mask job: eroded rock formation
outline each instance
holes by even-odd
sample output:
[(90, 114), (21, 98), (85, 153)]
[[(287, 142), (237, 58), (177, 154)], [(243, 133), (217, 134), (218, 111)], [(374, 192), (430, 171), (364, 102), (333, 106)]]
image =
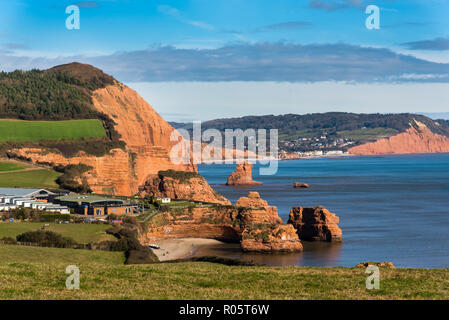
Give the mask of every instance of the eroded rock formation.
[(186, 200), (190, 200), (227, 205), (231, 205), (230, 201), (213, 190), (202, 176), (194, 172), (186, 172), (170, 170), (166, 171), (161, 171), (157, 174), (149, 175), (140, 191), (141, 196), (146, 196), (167, 197), (173, 199)]
[(326, 209), (321, 207), (310, 208), (294, 207), (290, 210), (288, 223), (292, 225), (297, 231), (298, 235), (301, 240), (312, 241), (342, 242), (342, 230), (338, 227), (339, 219), (337, 216)]
[(284, 225), (278, 215), (275, 207), (271, 207), (256, 193), (250, 193), (248, 197), (240, 198), (235, 206), (227, 205), (216, 205), (208, 207), (196, 207), (180, 209), (171, 209), (164, 212), (160, 212), (149, 221), (147, 229), (140, 235), (140, 242), (147, 244), (160, 239), (171, 238), (186, 238), (190, 237), (216, 239), (221, 241), (240, 242), (242, 249), (246, 251), (269, 252), (293, 252), (302, 251), (302, 245), (294, 228), (290, 225)]
[(444, 153), (449, 152), (449, 138), (438, 134), (434, 133), (423, 124), (416, 121), (415, 125), (413, 126), (405, 132), (399, 134), (388, 138), (381, 139), (377, 141), (354, 147), (348, 150), (349, 153), (357, 155), (380, 154), (402, 154), (425, 153)]
[(226, 185), (239, 186), (243, 186), (260, 185), (263, 183), (255, 181), (252, 178), (252, 171), (253, 165), (246, 161), (242, 163), (238, 163), (236, 166), (236, 170), (228, 177)]
[(265, 223), (278, 224), (282, 223), (282, 219), (278, 215), (276, 207), (269, 206), (267, 201), (263, 200), (260, 196), (258, 192), (249, 192), (248, 197), (242, 197), (238, 199), (235, 205), (237, 207), (245, 209), (245, 208), (249, 208), (252, 210), (242, 210), (242, 218), (245, 222), (252, 223)]
[(267, 252), (298, 252), (303, 250), (303, 246), (299, 240), (296, 231), (292, 225), (282, 225), (275, 225), (260, 227), (247, 227), (242, 234), (241, 246), (243, 251), (250, 252), (259, 252), (263, 253)]

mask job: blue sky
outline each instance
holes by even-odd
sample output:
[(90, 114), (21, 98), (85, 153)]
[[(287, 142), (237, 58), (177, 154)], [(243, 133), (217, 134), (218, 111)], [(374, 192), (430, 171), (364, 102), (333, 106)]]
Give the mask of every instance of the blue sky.
[[(449, 110), (443, 101), (447, 100), (445, 85), (449, 84), (449, 0), (195, 0), (174, 1), (138, 0), (66, 1), (62, 0), (2, 0), (0, 4), (0, 62), (3, 70), (46, 68), (57, 64), (78, 61), (94, 64), (139, 91), (160, 113), (170, 120), (210, 119), (215, 117), (251, 114), (320, 112), (333, 110), (363, 112), (417, 112), (421, 111), (442, 112)], [(379, 30), (369, 30), (365, 27), (366, 5), (377, 5), (381, 9)], [(80, 30), (67, 30), (65, 7), (72, 4), (80, 6)], [(437, 97), (431, 101), (407, 96), (407, 85), (422, 86), (423, 94)], [(312, 96), (302, 94), (304, 86), (311, 86), (313, 92), (325, 88), (330, 100), (326, 103)], [(260, 107), (272, 95), (273, 99), (289, 91), (288, 98), (281, 105)], [(213, 99), (201, 99), (205, 84), (221, 98), (215, 108)], [(356, 99), (339, 95), (342, 85), (351, 88)], [(380, 86), (388, 86), (389, 96), (369, 95), (378, 90)], [(248, 93), (248, 97), (239, 100), (228, 92), (230, 84), (234, 92)], [(366, 101), (379, 100), (368, 107), (360, 105), (364, 97)], [(391, 95), (396, 92), (403, 97), (403, 104)], [(187, 99), (191, 101), (188, 113), (183, 103)], [(433, 105), (414, 105), (418, 101), (427, 101)], [(257, 93), (258, 83), (264, 91), (263, 95)]]

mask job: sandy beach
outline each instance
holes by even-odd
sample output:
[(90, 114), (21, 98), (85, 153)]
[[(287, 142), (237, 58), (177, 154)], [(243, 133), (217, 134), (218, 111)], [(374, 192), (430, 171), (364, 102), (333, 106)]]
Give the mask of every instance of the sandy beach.
[(221, 245), (224, 243), (213, 239), (192, 238), (183, 238), (179, 239), (167, 239), (156, 241), (152, 243), (158, 245), (162, 249), (152, 249), (155, 254), (156, 254), (160, 261), (165, 261), (186, 258), (191, 256), (199, 249), (204, 246)]

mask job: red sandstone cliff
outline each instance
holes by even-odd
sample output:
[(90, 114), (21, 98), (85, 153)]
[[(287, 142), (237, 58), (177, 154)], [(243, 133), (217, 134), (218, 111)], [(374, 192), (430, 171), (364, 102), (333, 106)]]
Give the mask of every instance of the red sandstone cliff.
[(402, 154), (425, 153), (444, 153), (449, 152), (449, 138), (441, 135), (435, 134), (422, 123), (416, 122), (417, 127), (410, 127), (407, 131), (394, 136), (358, 146), (348, 149), (349, 153), (357, 155), (376, 154)]
[(243, 185), (241, 186), (248, 185), (262, 185), (262, 183), (260, 182), (254, 181), (252, 178), (252, 171), (253, 165), (246, 161), (242, 163), (238, 163), (236, 166), (236, 170), (228, 177), (226, 185), (232, 185), (236, 186)]
[(239, 198), (235, 206), (223, 206), (201, 207), (181, 209), (174, 209), (156, 214), (148, 223), (147, 229), (139, 235), (140, 243), (147, 244), (159, 239), (172, 238), (186, 238), (190, 237), (214, 239), (232, 242), (240, 242), (243, 251), (274, 252), (296, 252), (302, 250), (302, 245), (295, 230), (292, 225), (284, 225), (278, 215), (275, 207), (270, 207), (267, 202), (260, 198), (259, 193), (250, 193), (248, 197)]
[(231, 205), (230, 201), (213, 190), (202, 176), (193, 172), (182, 172), (170, 170), (168, 171), (161, 171), (156, 175), (150, 174), (141, 189), (140, 195), (143, 196), (167, 197), (172, 199), (187, 200), (191, 200), (203, 202), (214, 203), (225, 205)]
[(249, 192), (248, 197), (242, 197), (237, 200), (235, 206), (239, 208), (251, 208), (251, 210), (246, 211), (242, 211), (242, 218), (245, 222), (254, 223), (265, 223), (278, 224), (282, 223), (282, 219), (278, 215), (276, 207), (269, 206), (267, 201), (263, 200), (260, 196), (258, 192)]
[(127, 195), (133, 195), (138, 192), (139, 186), (143, 185), (149, 175), (156, 174), (161, 170), (171, 169), (189, 171), (196, 171), (196, 167), (191, 164), (176, 165), (171, 162), (169, 156), (170, 149), (176, 143), (170, 141), (170, 136), (174, 129), (142, 98), (135, 91), (120, 83), (116, 83), (94, 91), (92, 97), (93, 105), (96, 110), (107, 115), (116, 123), (115, 129), (121, 136), (121, 140), (127, 144), (125, 150), (119, 149), (113, 149), (105, 156), (97, 157), (80, 152), (75, 156), (68, 158), (53, 150), (47, 150), (43, 148), (27, 148), (10, 150), (11, 156), (23, 157), (29, 159), (33, 162), (50, 163), (66, 165), (82, 163), (94, 167), (85, 176), (90, 187), (96, 193)]

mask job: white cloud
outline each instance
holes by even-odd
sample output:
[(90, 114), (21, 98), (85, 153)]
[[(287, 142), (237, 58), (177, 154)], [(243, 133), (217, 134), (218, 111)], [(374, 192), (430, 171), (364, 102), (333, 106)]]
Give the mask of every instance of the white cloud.
[(167, 5), (160, 5), (159, 4), (158, 9), (159, 12), (172, 17), (181, 22), (184, 23), (203, 29), (208, 30), (210, 31), (216, 29), (211, 25), (207, 23), (200, 21), (191, 20), (184, 18), (180, 11), (177, 9), (173, 7), (171, 7)]

